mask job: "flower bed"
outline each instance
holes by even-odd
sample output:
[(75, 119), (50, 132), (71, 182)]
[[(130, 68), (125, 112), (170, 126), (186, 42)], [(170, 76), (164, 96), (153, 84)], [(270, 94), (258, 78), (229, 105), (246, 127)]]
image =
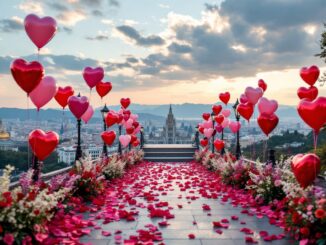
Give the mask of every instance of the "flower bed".
[[(104, 192), (107, 182), (103, 176), (110, 172), (109, 179), (122, 176), (124, 168), (141, 161), (143, 157), (143, 151), (131, 151), (121, 157), (117, 155), (110, 156), (109, 158), (94, 163), (89, 159), (85, 159), (76, 162), (74, 168), (68, 173), (54, 177), (47, 184), (42, 181), (33, 184), (32, 177), (32, 169), (20, 177), (20, 186), (10, 191), (9, 189), (10, 179), (10, 175), (14, 168), (8, 165), (0, 179), (0, 240), (5, 244), (36, 244), (40, 243), (57, 244), (57, 240), (52, 237), (56, 235), (52, 231), (49, 237), (49, 228), (54, 226), (49, 221), (60, 223), (63, 217), (69, 219), (69, 210), (73, 207), (78, 207), (80, 212), (87, 210), (87, 206), (82, 203), (85, 201), (91, 201), (96, 205), (101, 205), (101, 199), (97, 197)], [(83, 223), (80, 219), (78, 227)], [(82, 230), (79, 235), (83, 235)]]
[(223, 156), (217, 154), (213, 154), (209, 151), (205, 150), (196, 152), (195, 156), (195, 160), (210, 170), (216, 172), (222, 183), (233, 188), (243, 190), (248, 197), (248, 204), (256, 208), (260, 206), (263, 209), (268, 209), (272, 212), (268, 215), (271, 224), (276, 224), (284, 229), (295, 239), (300, 241), (300, 245), (305, 244), (326, 244), (326, 202), (325, 193), (322, 188), (315, 186), (310, 186), (304, 189), (298, 184), (291, 170), (291, 164), (292, 158), (278, 162), (274, 168), (271, 164), (265, 164), (259, 163), (255, 164), (246, 162), (242, 159), (236, 161), (233, 155), (227, 154)]

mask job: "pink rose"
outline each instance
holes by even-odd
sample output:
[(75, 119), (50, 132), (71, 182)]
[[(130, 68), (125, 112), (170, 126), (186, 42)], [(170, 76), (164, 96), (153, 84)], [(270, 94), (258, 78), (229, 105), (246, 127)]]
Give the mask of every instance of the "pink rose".
[(281, 180), (275, 180), (274, 183), (275, 186), (277, 187), (281, 186), (282, 183)]
[(9, 233), (6, 233), (4, 237), (3, 238), (3, 242), (8, 245), (12, 245), (14, 242), (14, 238), (13, 234)]

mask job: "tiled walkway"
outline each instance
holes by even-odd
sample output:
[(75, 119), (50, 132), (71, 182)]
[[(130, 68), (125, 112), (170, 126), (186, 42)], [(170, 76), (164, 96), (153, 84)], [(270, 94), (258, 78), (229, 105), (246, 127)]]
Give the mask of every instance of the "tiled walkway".
[[(259, 231), (266, 231), (270, 234), (281, 234), (283, 230), (275, 226), (270, 225), (266, 217), (258, 218), (241, 213), (242, 207), (234, 207), (229, 203), (221, 200), (224, 193), (214, 186), (215, 174), (208, 171), (195, 163), (143, 163), (127, 171), (123, 178), (111, 182), (112, 195), (117, 197), (116, 201), (103, 207), (99, 213), (86, 214), (87, 218), (97, 223), (97, 230), (93, 229), (89, 236), (84, 237), (79, 241), (94, 244), (122, 244), (132, 235), (137, 235), (137, 229), (148, 230), (148, 224), (154, 224), (162, 234), (163, 241), (154, 243), (174, 244), (178, 245), (187, 244), (199, 244), (208, 245), (212, 244), (231, 245), (246, 244), (245, 237), (252, 237), (260, 244), (291, 244), (289, 240), (284, 239), (271, 242), (264, 242), (259, 235)], [(103, 224), (104, 210), (111, 209), (117, 210), (138, 212), (138, 215), (129, 215), (136, 220), (128, 222), (122, 214), (119, 220)], [(162, 218), (151, 218), (149, 209), (152, 209), (152, 216), (155, 212), (159, 216), (165, 214), (157, 210), (169, 210), (174, 217)], [(223, 225), (228, 225), (228, 228), (213, 228), (213, 222), (219, 222)], [(247, 235), (239, 230), (249, 228), (255, 234)], [(158, 224), (164, 220), (169, 224), (163, 227)], [(231, 216), (237, 216), (239, 220), (232, 220)], [(190, 234), (194, 235), (195, 239), (188, 239)], [(112, 233), (103, 235), (103, 231)]]

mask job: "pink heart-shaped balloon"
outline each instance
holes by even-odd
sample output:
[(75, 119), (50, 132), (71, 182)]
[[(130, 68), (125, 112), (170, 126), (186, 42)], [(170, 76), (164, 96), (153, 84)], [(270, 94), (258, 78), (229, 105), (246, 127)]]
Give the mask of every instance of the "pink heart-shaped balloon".
[(83, 77), (89, 87), (92, 88), (96, 86), (104, 77), (104, 69), (101, 67), (93, 68), (89, 67), (85, 67), (83, 71)]
[(225, 118), (230, 116), (231, 112), (229, 109), (226, 109), (222, 110), (221, 114), (225, 117)]
[(94, 113), (93, 107), (90, 105), (89, 105), (86, 111), (82, 116), (81, 118), (84, 122), (86, 125), (88, 122), (92, 117)]
[(277, 109), (278, 107), (278, 102), (275, 100), (268, 100), (268, 99), (264, 97), (260, 98), (260, 99), (258, 103), (258, 109), (260, 113), (260, 114), (264, 114), (262, 113), (269, 115), (273, 114)]
[(121, 135), (120, 137), (119, 135), (119, 140), (120, 142), (123, 147), (127, 147), (129, 144), (131, 140), (131, 136), (129, 135)]
[(33, 14), (27, 15), (24, 21), (25, 30), (27, 34), (31, 40), (36, 46), (39, 50), (40, 49), (44, 46), (52, 39), (55, 34), (57, 29), (57, 25), (56, 21), (52, 17), (48, 17), (40, 18)]
[(210, 120), (204, 121), (202, 124), (204, 129), (205, 127), (207, 129), (208, 128), (212, 128), (213, 127), (213, 123), (212, 120), (208, 119)]
[(70, 110), (77, 119), (81, 119), (82, 115), (85, 113), (89, 106), (89, 102), (87, 97), (85, 96), (80, 97), (78, 96), (70, 96), (68, 100), (68, 105)]
[(248, 102), (248, 99), (245, 94), (241, 94), (240, 97), (240, 103), (245, 104)]
[(256, 88), (248, 87), (245, 89), (245, 94), (248, 100), (248, 102), (252, 104), (253, 105), (255, 105), (262, 96), (263, 95), (263, 91), (260, 87)]
[(240, 130), (241, 126), (241, 123), (236, 121), (231, 121), (229, 122), (229, 126), (230, 130), (234, 133), (236, 133)]
[(206, 128), (205, 130), (204, 128), (204, 133), (205, 137), (210, 138), (211, 138), (212, 134), (213, 136), (214, 129), (212, 128)]
[(31, 100), (38, 110), (50, 101), (55, 95), (57, 91), (56, 82), (54, 78), (50, 76), (45, 76), (38, 85), (30, 94), (30, 96)]
[(133, 122), (134, 122), (130, 117), (129, 120), (128, 118), (126, 122), (125, 120), (124, 126), (125, 128), (129, 128), (133, 126)]
[(224, 128), (228, 127), (229, 123), (229, 119), (228, 118), (224, 118), (223, 122), (221, 124), (222, 127)]
[(224, 128), (220, 125), (216, 125), (215, 128), (215, 130), (219, 133), (221, 133), (223, 129)]

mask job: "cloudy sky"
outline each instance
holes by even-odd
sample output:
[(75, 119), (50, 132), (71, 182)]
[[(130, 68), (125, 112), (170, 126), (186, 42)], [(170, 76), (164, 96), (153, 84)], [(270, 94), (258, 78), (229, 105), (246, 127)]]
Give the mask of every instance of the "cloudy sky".
[[(220, 92), (229, 91), (233, 102), (247, 86), (256, 86), (259, 78), (263, 78), (268, 85), (267, 97), (276, 99), (282, 104), (296, 105), (298, 101), (296, 94), (297, 87), (304, 85), (299, 76), (300, 67), (315, 64), (326, 70), (326, 65), (313, 55), (319, 52), (319, 40), (326, 17), (326, 7), (325, 0), (214, 0), (82, 0), (0, 0), (0, 107), (26, 107), (26, 94), (16, 85), (9, 72), (10, 63), (14, 58), (21, 57), (31, 61), (37, 59), (36, 48), (26, 35), (22, 24), (25, 16), (31, 12), (41, 16), (52, 16), (57, 20), (59, 29), (52, 41), (41, 50), (40, 60), (46, 69), (46, 74), (55, 77), (60, 86), (70, 85), (83, 94), (88, 95), (89, 91), (81, 75), (85, 66), (103, 66), (106, 72), (105, 81), (112, 81), (114, 87), (110, 95), (104, 100), (109, 104), (118, 104), (120, 97), (130, 97), (133, 102), (142, 104), (193, 103), (215, 103)], [(103, 103), (94, 92), (91, 99), (93, 106), (99, 106)], [(325, 86), (320, 88), (320, 94), (326, 95)], [(46, 107), (57, 107), (56, 102), (52, 102)]]

